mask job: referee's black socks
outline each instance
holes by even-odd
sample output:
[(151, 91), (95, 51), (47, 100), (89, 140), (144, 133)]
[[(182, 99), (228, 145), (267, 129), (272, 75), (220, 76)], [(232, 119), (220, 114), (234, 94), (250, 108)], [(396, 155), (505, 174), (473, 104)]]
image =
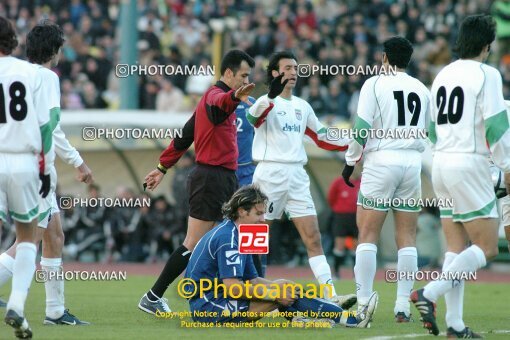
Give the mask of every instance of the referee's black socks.
[(185, 269), (189, 261), (191, 255), (191, 251), (187, 249), (184, 245), (182, 245), (172, 253), (159, 277), (152, 288), (148, 291), (147, 296), (149, 300), (154, 302), (160, 299), (164, 294), (168, 287)]

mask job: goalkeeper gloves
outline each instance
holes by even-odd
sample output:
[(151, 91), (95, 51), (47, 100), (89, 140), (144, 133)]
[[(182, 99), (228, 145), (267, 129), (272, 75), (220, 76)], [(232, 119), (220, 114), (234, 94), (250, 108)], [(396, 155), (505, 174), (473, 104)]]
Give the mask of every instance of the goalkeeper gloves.
[(354, 187), (354, 183), (353, 185), (350, 181), (350, 177), (352, 174), (354, 170), (354, 166), (351, 166), (346, 164), (342, 172), (342, 176), (346, 184), (351, 187)]
[(280, 75), (274, 78), (271, 82), (268, 95), (268, 98), (273, 99), (280, 95), (289, 80), (290, 79), (286, 79), (283, 83), (281, 82), (284, 76), (284, 73), (281, 73)]
[(42, 198), (46, 198), (50, 190), (50, 186), (51, 182), (50, 175), (46, 175), (40, 172), (39, 177), (42, 183), (41, 188), (39, 192), (40, 195), (41, 193)]

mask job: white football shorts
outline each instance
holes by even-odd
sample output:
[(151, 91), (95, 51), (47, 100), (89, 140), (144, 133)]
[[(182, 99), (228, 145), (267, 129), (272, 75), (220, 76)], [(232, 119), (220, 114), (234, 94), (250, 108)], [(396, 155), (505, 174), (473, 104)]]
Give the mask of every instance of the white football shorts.
[(20, 154), (10, 153), (0, 153), (0, 219), (6, 221), (8, 213), (14, 221), (28, 223), (38, 216), (39, 208), (39, 191), (41, 183), (39, 177), (39, 167), (37, 155), (29, 153)]
[(310, 183), (308, 175), (303, 167), (301, 163), (260, 162), (257, 166), (253, 178), (253, 184), (258, 185), (262, 192), (268, 196), (268, 204), (266, 209), (265, 220), (271, 220), (280, 219), (284, 211), (288, 214), (289, 218), (294, 218), (313, 215), (317, 215), (315, 207), (310, 191)]
[(399, 150), (381, 150), (370, 152), (366, 154), (362, 173), (360, 190), (358, 194), (358, 200), (357, 204), (366, 209), (382, 211), (387, 211), (390, 209), (408, 212), (418, 212), (422, 209), (418, 204), (421, 197), (421, 153), (416, 150), (411, 150), (401, 149)]
[(453, 200), (453, 208), (440, 208), (441, 218), (452, 218), (454, 222), (467, 222), (475, 219), (484, 218), (498, 218), (498, 214), (495, 195), (489, 167), (489, 159), (485, 156), (476, 154), (435, 152), (433, 160), (432, 173), (432, 182), (435, 194), (439, 198), (449, 199)]

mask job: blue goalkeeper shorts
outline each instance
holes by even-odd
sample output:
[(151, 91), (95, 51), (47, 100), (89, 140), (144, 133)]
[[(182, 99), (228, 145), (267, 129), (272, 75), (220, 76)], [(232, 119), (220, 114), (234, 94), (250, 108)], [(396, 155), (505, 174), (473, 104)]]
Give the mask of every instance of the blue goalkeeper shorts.
[(256, 167), (254, 164), (247, 164), (249, 165), (245, 165), (239, 166), (236, 172), (236, 175), (238, 179), (239, 185), (240, 187), (243, 186), (252, 184), (253, 177)]

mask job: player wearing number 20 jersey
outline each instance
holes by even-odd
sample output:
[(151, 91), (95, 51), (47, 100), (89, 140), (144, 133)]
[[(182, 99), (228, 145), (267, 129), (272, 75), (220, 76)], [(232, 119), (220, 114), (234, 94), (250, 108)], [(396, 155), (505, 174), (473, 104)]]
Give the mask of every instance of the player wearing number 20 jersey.
[(463, 222), (483, 217), (497, 218), (496, 198), (493, 189), (487, 156), (491, 153), (494, 164), (505, 172), (510, 172), (510, 136), (508, 112), (502, 93), (502, 77), (495, 68), (470, 59), (462, 59), (449, 64), (437, 75), (432, 87), (432, 92), (434, 107), (430, 129), (430, 138), (434, 145), (435, 152), (433, 166), (433, 185), (437, 195), (441, 197), (454, 198), (455, 202), (453, 209), (442, 209), (441, 216), (453, 218), (454, 221)]

